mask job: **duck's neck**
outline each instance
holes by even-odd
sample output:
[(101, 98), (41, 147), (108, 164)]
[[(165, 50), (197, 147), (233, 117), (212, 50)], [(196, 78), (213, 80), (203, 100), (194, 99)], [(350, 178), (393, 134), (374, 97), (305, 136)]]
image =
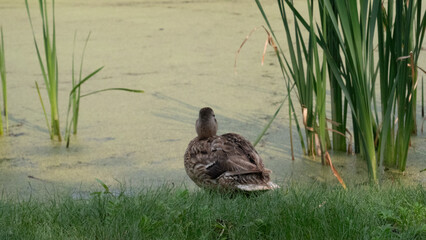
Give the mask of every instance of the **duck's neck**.
[(214, 136), (216, 136), (217, 130), (217, 123), (215, 119), (216, 118), (210, 118), (206, 119), (202, 118), (198, 118), (196, 122), (196, 130), (199, 139), (205, 139)]

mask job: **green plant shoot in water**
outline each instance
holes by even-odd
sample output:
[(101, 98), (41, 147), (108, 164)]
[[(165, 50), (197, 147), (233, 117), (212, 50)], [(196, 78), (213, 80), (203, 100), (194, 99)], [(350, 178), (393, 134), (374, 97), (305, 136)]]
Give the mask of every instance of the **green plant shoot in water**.
[[(69, 95), (69, 100), (67, 114), (65, 134), (65, 138), (67, 142), (66, 146), (69, 147), (70, 143), (71, 128), (73, 135), (77, 134), (78, 119), (80, 106), (80, 99), (87, 96), (101, 92), (115, 90), (131, 92), (139, 93), (143, 93), (145, 91), (141, 90), (124, 88), (108, 88), (94, 91), (81, 95), (81, 85), (90, 79), (103, 69), (103, 66), (97, 69), (86, 76), (87, 77), (82, 78), (83, 67), (83, 63), (85, 52), (91, 33), (89, 33), (86, 39), (81, 58), (80, 62), (80, 66), (78, 80), (76, 80), (75, 73), (75, 62), (74, 53), (75, 47), (76, 35), (75, 33), (74, 40), (74, 44), (72, 60), (72, 88)], [(71, 121), (68, 120), (72, 109)]]

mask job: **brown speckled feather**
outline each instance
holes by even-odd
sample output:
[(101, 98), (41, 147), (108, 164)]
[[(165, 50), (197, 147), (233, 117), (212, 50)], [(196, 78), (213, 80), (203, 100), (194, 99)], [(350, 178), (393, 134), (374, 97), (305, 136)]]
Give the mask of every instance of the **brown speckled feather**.
[(246, 191), (257, 190), (265, 190), (278, 187), (274, 184), (270, 183), (269, 170), (264, 168), (262, 160), (254, 148), (251, 143), (238, 134), (229, 133), (221, 136), (214, 136), (207, 139), (199, 140), (198, 137), (192, 140), (188, 146), (185, 155), (185, 168), (189, 177), (200, 187), (214, 188), (219, 187), (229, 189), (240, 189), (242, 185), (251, 186), (247, 189), (241, 189)]

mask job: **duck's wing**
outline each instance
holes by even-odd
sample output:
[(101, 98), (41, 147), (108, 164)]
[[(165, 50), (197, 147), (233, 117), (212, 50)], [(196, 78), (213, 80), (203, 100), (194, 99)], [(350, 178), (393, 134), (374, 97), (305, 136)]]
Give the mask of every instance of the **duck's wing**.
[(230, 133), (216, 137), (212, 142), (210, 156), (214, 161), (206, 167), (207, 174), (213, 178), (216, 178), (225, 173), (229, 176), (234, 175), (241, 175), (258, 174), (263, 175), (269, 179), (269, 170), (264, 168), (262, 160), (250, 142), (238, 134)]
[(238, 160), (245, 162), (240, 162), (240, 164), (250, 163), (256, 165), (256, 167), (262, 170), (264, 169), (263, 161), (257, 152), (252, 144), (246, 139), (240, 135), (233, 133), (228, 133), (221, 136), (221, 137), (226, 139), (225, 144), (225, 150), (229, 156), (237, 156), (241, 159)]

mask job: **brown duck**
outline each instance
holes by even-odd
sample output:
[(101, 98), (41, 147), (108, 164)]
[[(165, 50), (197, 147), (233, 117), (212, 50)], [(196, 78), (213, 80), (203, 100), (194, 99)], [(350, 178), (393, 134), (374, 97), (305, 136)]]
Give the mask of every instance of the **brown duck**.
[(193, 139), (189, 144), (184, 155), (184, 163), (187, 174), (199, 187), (211, 189), (230, 190), (255, 191), (269, 190), (279, 188), (279, 186), (270, 181), (270, 170), (264, 167), (262, 159), (249, 141), (237, 134), (233, 133), (229, 133), (219, 136), (216, 135), (218, 127), (214, 112), (211, 108), (207, 107), (201, 109), (195, 126), (198, 136)]

